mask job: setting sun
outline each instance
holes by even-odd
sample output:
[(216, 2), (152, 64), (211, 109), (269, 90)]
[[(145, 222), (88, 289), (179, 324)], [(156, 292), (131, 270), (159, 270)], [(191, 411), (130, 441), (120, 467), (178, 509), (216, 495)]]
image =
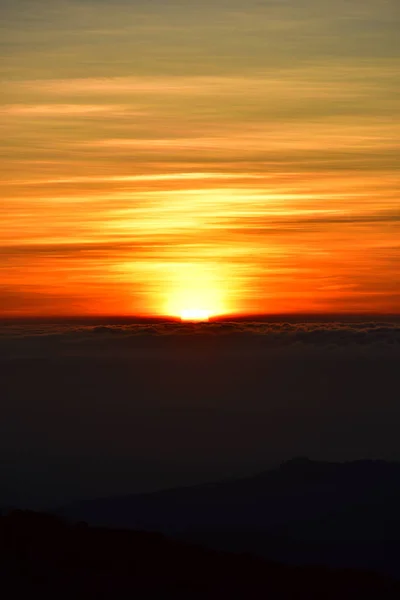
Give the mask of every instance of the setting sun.
[(168, 290), (166, 300), (164, 313), (169, 316), (180, 318), (183, 321), (207, 321), (213, 317), (228, 313), (226, 302), (223, 291), (225, 280), (217, 265), (212, 263), (204, 264), (190, 263), (175, 265), (168, 278), (166, 285)]
[(182, 321), (192, 321), (201, 322), (208, 321), (211, 315), (207, 310), (203, 309), (198, 309), (195, 308), (191, 309), (185, 309), (181, 311), (180, 317)]

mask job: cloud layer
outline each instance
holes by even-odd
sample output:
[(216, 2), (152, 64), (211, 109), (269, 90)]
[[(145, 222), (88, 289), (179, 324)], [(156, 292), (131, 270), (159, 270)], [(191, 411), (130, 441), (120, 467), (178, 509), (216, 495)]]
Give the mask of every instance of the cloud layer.
[(100, 356), (142, 356), (162, 355), (167, 361), (177, 353), (191, 354), (211, 352), (215, 353), (260, 357), (265, 351), (266, 355), (288, 351), (302, 356), (322, 352), (343, 354), (354, 353), (367, 356), (376, 353), (388, 353), (396, 356), (400, 355), (400, 322), (324, 322), (320, 323), (300, 322), (279, 322), (219, 321), (221, 322), (197, 323), (163, 322), (107, 325), (56, 324), (10, 323), (0, 328), (0, 354), (3, 358), (73, 356), (92, 358)]
[(348, 322), (237, 322), (225, 322), (193, 325), (177, 323), (62, 323), (2, 323), (0, 333), (1, 418), (0, 423), (1, 482), (0, 503), (46, 507), (81, 498), (122, 494), (257, 472), (294, 456), (339, 460), (366, 458), (400, 459), (398, 390), (400, 385), (400, 323), (368, 320)]

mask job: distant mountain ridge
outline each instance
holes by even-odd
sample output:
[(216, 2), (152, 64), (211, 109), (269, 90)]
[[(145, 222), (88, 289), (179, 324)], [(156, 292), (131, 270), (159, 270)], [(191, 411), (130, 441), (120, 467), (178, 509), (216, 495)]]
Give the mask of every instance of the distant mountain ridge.
[(218, 598), (286, 600), (298, 599), (323, 600), (394, 600), (400, 598), (400, 582), (392, 578), (363, 570), (342, 570), (310, 566), (304, 567), (284, 565), (248, 555), (217, 552), (153, 533), (90, 527), (81, 523), (71, 524), (47, 514), (18, 510), (0, 517), (0, 577), (5, 598), (80, 599), (88, 600), (138, 598), (161, 599), (203, 599)]
[(63, 508), (59, 513), (68, 518), (105, 526), (158, 531), (221, 549), (259, 554), (275, 560), (310, 563), (317, 562), (333, 566), (372, 568), (400, 576), (400, 464), (386, 461), (365, 460), (341, 463), (315, 461), (305, 458), (296, 458), (283, 463), (278, 468), (249, 477), (146, 494), (101, 499), (74, 504)]

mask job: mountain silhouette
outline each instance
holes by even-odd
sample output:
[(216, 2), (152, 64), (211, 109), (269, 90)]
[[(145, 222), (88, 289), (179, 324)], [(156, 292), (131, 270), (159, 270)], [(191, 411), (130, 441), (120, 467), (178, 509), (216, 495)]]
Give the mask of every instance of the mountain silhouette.
[(70, 524), (51, 515), (22, 511), (16, 511), (0, 518), (0, 576), (3, 595), (6, 599), (33, 597), (52, 600), (56, 598), (66, 599), (139, 598), (203, 599), (222, 598), (285, 600), (294, 599), (356, 600), (397, 599), (400, 595), (400, 583), (389, 577), (365, 571), (330, 569), (319, 567), (296, 567), (274, 563), (249, 555), (218, 552), (170, 539), (160, 534), (89, 527), (86, 523)]
[(339, 567), (370, 568), (396, 575), (400, 574), (400, 519), (398, 513), (400, 502), (400, 463), (368, 460), (340, 463), (319, 462), (303, 458), (296, 458), (283, 463), (279, 468), (250, 477), (194, 486), (171, 489), (154, 493), (100, 499), (72, 504), (57, 512), (71, 520), (83, 520), (95, 525), (160, 532), (222, 550), (253, 553), (272, 559), (295, 563), (316, 563)]

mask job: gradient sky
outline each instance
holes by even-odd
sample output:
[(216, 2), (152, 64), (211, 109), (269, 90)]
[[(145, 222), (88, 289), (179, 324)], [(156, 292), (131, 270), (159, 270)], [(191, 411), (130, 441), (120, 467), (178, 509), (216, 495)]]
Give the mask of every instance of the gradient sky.
[(209, 313), (349, 312), (398, 312), (400, 306), (399, 95), (400, 43), (400, 8), (398, 0), (206, 0), (202, 2), (155, 0), (0, 0), (1, 44), (1, 97), (0, 312), (4, 315), (105, 314), (179, 315), (195, 309)]

